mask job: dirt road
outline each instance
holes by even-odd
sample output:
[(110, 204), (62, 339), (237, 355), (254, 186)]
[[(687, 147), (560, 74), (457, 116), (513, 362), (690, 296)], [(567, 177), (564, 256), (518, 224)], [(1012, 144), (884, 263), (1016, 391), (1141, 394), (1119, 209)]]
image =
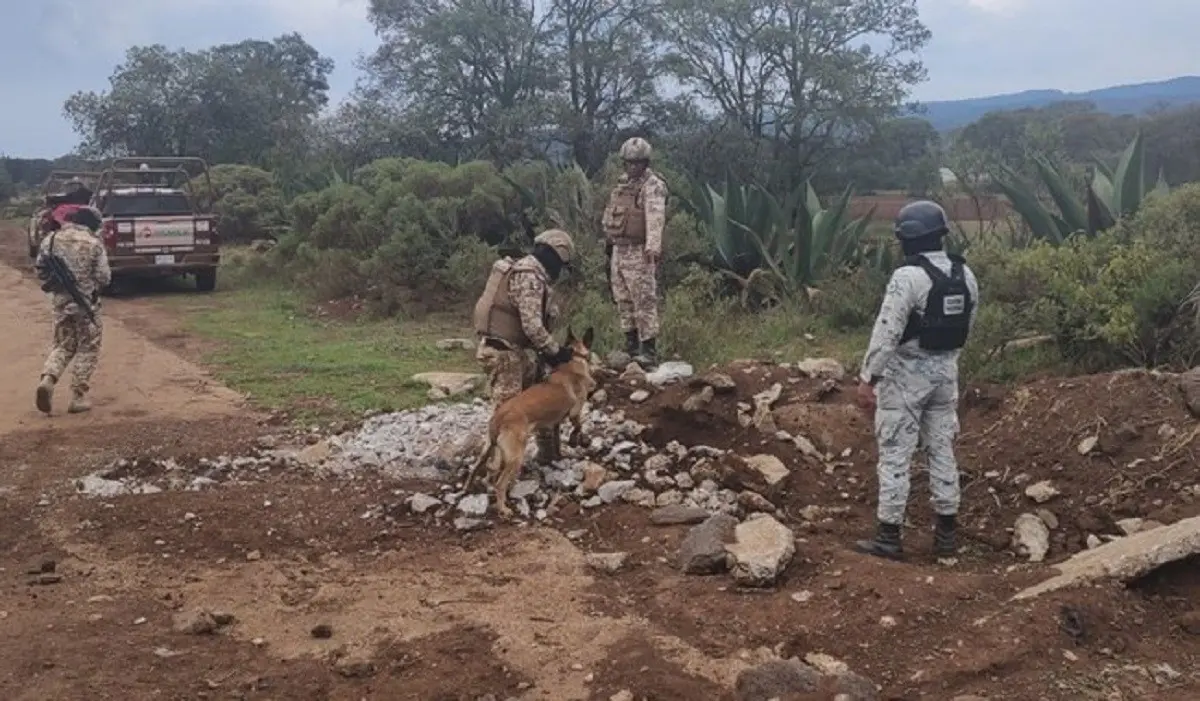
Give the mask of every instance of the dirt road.
[[(1181, 606), (1200, 603), (1200, 581), (1191, 570), (1167, 573), (1135, 590), (1112, 585), (1056, 594), (1026, 605), (1010, 606), (1007, 597), (1042, 574), (1018, 565), (1005, 548), (975, 548), (954, 568), (879, 562), (847, 552), (845, 543), (870, 523), (869, 501), (822, 474), (798, 476), (791, 513), (802, 504), (850, 504), (844, 516), (808, 524), (799, 532), (798, 553), (780, 586), (764, 592), (740, 593), (724, 578), (680, 575), (673, 560), (687, 527), (651, 528), (643, 508), (622, 504), (583, 514), (571, 504), (545, 526), (509, 526), (461, 534), (408, 512), (393, 480), (369, 472), (344, 478), (257, 463), (237, 476), (203, 488), (89, 497), (77, 490), (78, 479), (130, 457), (113, 475), (160, 469), (148, 460), (172, 458), (188, 477), (202, 458), (247, 455), (262, 439), (282, 431), (176, 352), (194, 344), (153, 298), (110, 300), (94, 413), (44, 418), (33, 408), (32, 391), (48, 337), (45, 303), (33, 282), (12, 267), (0, 268), (0, 507), (0, 698), (7, 700), (164, 699), (603, 701), (626, 689), (637, 699), (688, 701), (733, 699), (736, 674), (766, 655), (832, 655), (879, 684), (882, 698), (947, 701), (968, 692), (999, 699), (1196, 699), (1197, 642), (1174, 623)], [(987, 414), (967, 420), (967, 460), (994, 458), (1002, 433), (979, 429), (997, 420)], [(615, 575), (599, 574), (584, 565), (587, 552), (628, 552), (630, 564)], [(1009, 511), (984, 513), (993, 500), (969, 489), (973, 526), (989, 522), (1002, 534)], [(1051, 471), (1049, 450), (1025, 444), (1019, 469)], [(1088, 633), (1075, 640), (1060, 627), (1064, 605), (1080, 613)], [(660, 443), (696, 429), (668, 416), (653, 430)], [(860, 485), (869, 479), (870, 455), (837, 474)], [(838, 417), (827, 429), (849, 443), (860, 428)], [(1045, 443), (1072, 454), (1074, 443), (1048, 437)], [(832, 692), (786, 698), (831, 701)], [(6, 260), (19, 266), (8, 230)], [(1166, 491), (1145, 498), (1163, 508)], [(1062, 510), (1065, 532), (1074, 515)]]

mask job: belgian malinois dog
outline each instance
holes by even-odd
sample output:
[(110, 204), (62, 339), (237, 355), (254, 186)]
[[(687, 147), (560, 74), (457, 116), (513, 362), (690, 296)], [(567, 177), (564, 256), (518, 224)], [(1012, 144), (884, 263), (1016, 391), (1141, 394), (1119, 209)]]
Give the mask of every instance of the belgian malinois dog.
[(463, 489), (469, 491), (484, 464), (488, 464), (494, 489), (498, 514), (507, 518), (513, 513), (508, 504), (509, 489), (522, 470), (528, 437), (540, 429), (552, 429), (555, 441), (559, 441), (559, 427), (565, 419), (573, 425), (567, 444), (577, 446), (582, 438), (582, 415), (585, 402), (597, 383), (591, 375), (590, 352), (594, 328), (588, 328), (581, 339), (577, 339), (569, 328), (566, 342), (573, 352), (572, 359), (553, 370), (547, 378), (500, 404), (495, 410), (489, 422), (487, 442), (483, 452), (468, 474)]

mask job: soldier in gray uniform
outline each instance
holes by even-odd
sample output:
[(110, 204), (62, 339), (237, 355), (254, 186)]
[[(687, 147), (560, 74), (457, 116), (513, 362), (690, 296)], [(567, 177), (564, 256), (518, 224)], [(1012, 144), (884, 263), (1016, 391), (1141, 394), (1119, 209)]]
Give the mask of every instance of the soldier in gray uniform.
[(936, 514), (935, 555), (948, 556), (956, 552), (955, 521), (960, 499), (959, 478), (953, 445), (958, 432), (958, 357), (972, 327), (978, 305), (978, 285), (974, 274), (961, 257), (943, 251), (943, 238), (949, 231), (944, 210), (934, 202), (922, 200), (905, 205), (896, 218), (894, 232), (907, 258), (891, 275), (859, 377), (858, 400), (864, 410), (873, 410), (879, 457), (877, 469), (879, 488), (876, 536), (856, 543), (857, 551), (893, 559), (902, 558), (901, 531), (910, 488), (910, 459), (920, 443), (927, 451), (933, 507)]

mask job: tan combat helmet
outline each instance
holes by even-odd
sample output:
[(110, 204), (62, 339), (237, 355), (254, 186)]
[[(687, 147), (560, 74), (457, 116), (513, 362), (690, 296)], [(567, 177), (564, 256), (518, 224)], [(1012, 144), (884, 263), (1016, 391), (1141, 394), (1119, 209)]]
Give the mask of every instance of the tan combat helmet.
[(620, 157), (626, 161), (650, 160), (652, 152), (652, 148), (648, 141), (640, 137), (632, 137), (624, 142), (620, 149)]
[(560, 229), (549, 229), (538, 235), (534, 240), (535, 244), (544, 244), (555, 250), (564, 265), (570, 264), (574, 256), (575, 250), (575, 245), (570, 235), (566, 232)]

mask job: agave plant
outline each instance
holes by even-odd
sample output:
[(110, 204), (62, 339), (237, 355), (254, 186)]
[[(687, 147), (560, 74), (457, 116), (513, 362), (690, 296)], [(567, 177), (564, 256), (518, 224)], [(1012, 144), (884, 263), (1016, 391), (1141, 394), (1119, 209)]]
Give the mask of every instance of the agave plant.
[(1033, 159), (1039, 178), (1053, 201), (1057, 212), (1048, 207), (1036, 193), (1036, 189), (1007, 166), (1000, 166), (1000, 176), (993, 178), (1036, 238), (1060, 244), (1073, 234), (1082, 232), (1091, 236), (1112, 226), (1122, 217), (1134, 214), (1152, 191), (1166, 193), (1169, 189), (1161, 171), (1154, 189), (1147, 190), (1144, 169), (1143, 137), (1139, 132), (1123, 152), (1114, 170), (1100, 161), (1096, 162), (1092, 180), (1081, 199), (1061, 170), (1040, 154)]
[(852, 191), (849, 187), (828, 210), (823, 208), (810, 182), (806, 181), (782, 200), (758, 186), (731, 186), (728, 179), (720, 192), (707, 185), (685, 204), (698, 218), (713, 240), (719, 266), (742, 281), (744, 290), (753, 287), (764, 274), (773, 277), (781, 291), (793, 298), (803, 295), (808, 287), (839, 267), (872, 262), (870, 258), (886, 255), (883, 249), (869, 254), (862, 246), (871, 214), (852, 220), (847, 219)]
[(683, 208), (695, 217), (709, 235), (715, 248), (717, 268), (745, 279), (763, 267), (764, 262), (759, 248), (748, 234), (747, 229), (762, 230), (766, 228), (771, 209), (764, 192), (756, 188), (732, 184), (728, 178), (718, 191), (710, 185), (692, 185), (690, 197), (685, 192), (681, 197)]
[(521, 199), (523, 208), (542, 219), (543, 223), (575, 232), (584, 231), (593, 226), (594, 208), (592, 188), (585, 171), (574, 161), (569, 165), (549, 165), (549, 172), (542, 173), (541, 182), (537, 184), (537, 192), (505, 174), (500, 176), (516, 190)]

